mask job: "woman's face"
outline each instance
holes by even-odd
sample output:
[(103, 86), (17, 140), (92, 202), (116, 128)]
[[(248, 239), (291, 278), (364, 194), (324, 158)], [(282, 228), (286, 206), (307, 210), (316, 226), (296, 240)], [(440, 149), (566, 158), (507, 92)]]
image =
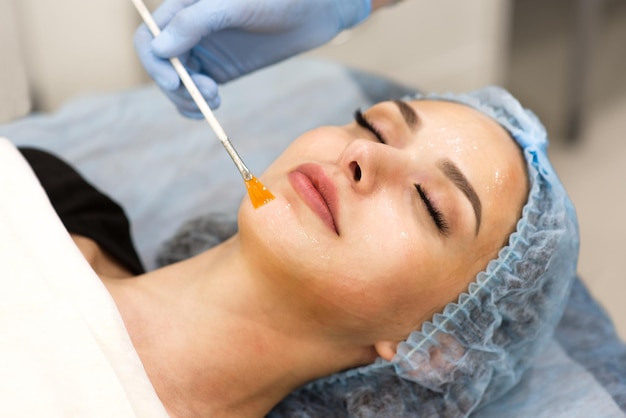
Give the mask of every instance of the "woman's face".
[(441, 101), (382, 102), (367, 110), (351, 124), (340, 127), (320, 127), (302, 135), (271, 165), (260, 179), (277, 198), (256, 210), (245, 199), (240, 210), (239, 225), (242, 248), (263, 274), (283, 288), (293, 302), (312, 310), (316, 319), (365, 339), (402, 340), (435, 312), (457, 297), (496, 254), (513, 230), (527, 196), (527, 180), (521, 152), (505, 130), (480, 112), (459, 104)]

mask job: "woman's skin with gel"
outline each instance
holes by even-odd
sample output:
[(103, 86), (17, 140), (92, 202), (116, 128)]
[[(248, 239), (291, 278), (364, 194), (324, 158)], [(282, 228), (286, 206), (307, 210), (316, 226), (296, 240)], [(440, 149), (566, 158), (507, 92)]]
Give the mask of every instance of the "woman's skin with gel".
[(259, 179), (276, 195), (273, 201), (255, 210), (245, 197), (239, 211), (239, 233), (222, 244), (187, 260), (132, 278), (109, 277), (100, 263), (96, 269), (117, 305), (134, 346), (159, 397), (171, 416), (262, 417), (289, 393), (306, 382), (344, 370), (373, 362), (378, 355), (391, 360), (398, 342), (458, 295), (498, 252), (515, 226), (528, 193), (525, 166), (520, 150), (502, 127), (481, 113), (463, 105), (440, 101), (383, 102), (356, 116), (356, 121), (343, 127), (320, 127), (299, 136)]
[[(525, 165), (518, 147), (503, 128), (482, 113), (463, 105), (440, 101), (415, 101), (411, 102), (383, 102), (366, 111), (363, 115), (385, 143), (381, 142), (372, 132), (356, 123), (341, 127), (321, 127), (300, 136), (262, 177), (277, 195), (277, 202), (258, 214), (253, 213), (248, 205), (243, 205), (240, 212), (241, 242), (250, 248), (246, 253), (263, 260), (262, 266), (270, 272), (283, 271), (280, 275), (268, 275), (287, 280), (276, 285), (290, 289), (291, 298), (301, 297), (301, 303), (336, 327), (362, 330), (362, 337), (391, 341), (385, 357), (391, 356), (396, 344), (459, 294), (502, 246), (520, 216), (527, 195)], [(289, 178), (304, 165), (305, 175), (313, 176), (312, 183), (320, 182), (323, 196), (328, 202), (336, 231), (310, 207)], [(442, 231), (437, 226), (416, 186), (420, 187), (445, 224)], [(263, 252), (252, 250), (262, 245)]]

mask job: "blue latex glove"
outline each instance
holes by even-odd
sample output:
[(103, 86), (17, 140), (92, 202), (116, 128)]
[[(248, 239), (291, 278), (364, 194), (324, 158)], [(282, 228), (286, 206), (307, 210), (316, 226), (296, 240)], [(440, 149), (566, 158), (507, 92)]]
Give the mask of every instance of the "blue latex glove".
[(202, 94), (212, 108), (218, 107), (220, 100), (216, 83), (223, 83), (326, 43), (343, 30), (359, 23), (369, 15), (371, 10), (371, 0), (166, 0), (153, 14), (155, 20), (162, 29), (161, 35), (154, 39), (145, 25), (141, 25), (135, 33), (135, 47), (142, 63), (148, 73), (175, 104), (183, 115), (198, 118), (202, 116), (167, 59), (178, 56), (188, 69)]

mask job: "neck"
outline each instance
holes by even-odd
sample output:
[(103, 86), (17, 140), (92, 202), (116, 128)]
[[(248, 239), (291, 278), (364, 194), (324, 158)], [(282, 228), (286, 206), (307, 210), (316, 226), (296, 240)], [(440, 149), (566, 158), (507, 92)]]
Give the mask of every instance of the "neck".
[(133, 279), (103, 279), (117, 304), (130, 336), (155, 390), (172, 416), (262, 417), (294, 389), (311, 380), (371, 361), (375, 358), (371, 347), (354, 345), (338, 339), (320, 325), (285, 292), (267, 285), (272, 281), (264, 280), (239, 250), (238, 242), (236, 238), (196, 257)]

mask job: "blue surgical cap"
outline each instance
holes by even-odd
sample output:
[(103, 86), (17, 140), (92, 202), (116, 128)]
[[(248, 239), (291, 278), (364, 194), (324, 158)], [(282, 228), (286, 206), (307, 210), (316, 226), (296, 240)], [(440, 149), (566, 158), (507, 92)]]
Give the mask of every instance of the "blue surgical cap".
[(396, 356), (390, 361), (379, 359), (373, 364), (340, 373), (312, 382), (289, 396), (270, 413), (271, 418), (284, 417), (463, 417), (507, 392), (517, 383), (531, 364), (536, 353), (547, 344), (563, 312), (576, 271), (579, 246), (579, 231), (574, 207), (548, 159), (546, 131), (536, 116), (502, 88), (489, 87), (466, 94), (456, 95), (417, 95), (407, 99), (445, 100), (464, 104), (485, 113), (506, 129), (521, 148), (526, 161), (530, 187), (528, 199), (514, 233), (510, 235), (508, 243), (459, 297), (398, 345)]

